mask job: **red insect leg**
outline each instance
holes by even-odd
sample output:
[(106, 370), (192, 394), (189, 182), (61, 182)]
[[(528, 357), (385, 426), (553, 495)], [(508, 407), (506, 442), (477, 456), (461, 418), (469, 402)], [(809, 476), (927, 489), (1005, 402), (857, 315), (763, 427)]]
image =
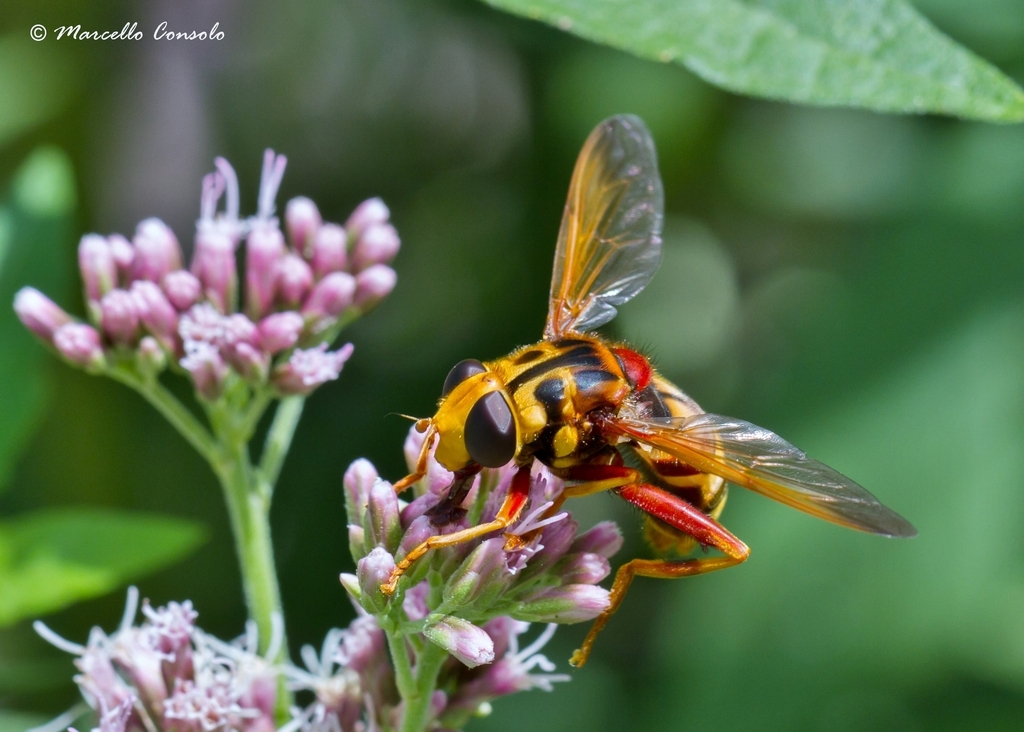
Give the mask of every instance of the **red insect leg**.
[(749, 556), (749, 548), (716, 521), (685, 501), (657, 487), (642, 483), (631, 483), (614, 490), (621, 497), (644, 511), (675, 528), (693, 537), (706, 546), (713, 546), (727, 556), (677, 561), (634, 559), (619, 568), (611, 591), (609, 608), (597, 618), (582, 645), (572, 656), (570, 663), (578, 668), (585, 663), (597, 636), (621, 604), (635, 575), (659, 578), (676, 578), (707, 573), (739, 564)]

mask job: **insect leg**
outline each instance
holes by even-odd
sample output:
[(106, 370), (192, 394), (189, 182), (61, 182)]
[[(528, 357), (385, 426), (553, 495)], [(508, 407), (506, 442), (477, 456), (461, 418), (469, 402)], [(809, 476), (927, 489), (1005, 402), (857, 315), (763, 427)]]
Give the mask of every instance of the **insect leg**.
[(575, 651), (570, 660), (570, 666), (582, 667), (586, 662), (597, 636), (620, 605), (635, 575), (658, 578), (676, 578), (706, 573), (738, 564), (743, 560), (730, 557), (705, 558), (676, 562), (661, 560), (634, 559), (619, 568), (612, 587), (609, 608), (596, 619), (580, 648)]
[(409, 568), (414, 563), (432, 549), (463, 543), (492, 532), (505, 529), (517, 519), (528, 501), (530, 486), (530, 466), (526, 465), (518, 469), (512, 480), (506, 497), (494, 520), (446, 535), (437, 535), (429, 538), (414, 548), (398, 563), (386, 582), (379, 587), (384, 595), (392, 595), (396, 590), (399, 579)]
[(569, 480), (583, 481), (577, 485), (567, 486), (562, 493), (563, 498), (574, 498), (614, 489), (630, 484), (637, 483), (641, 478), (641, 473), (636, 469), (620, 465), (588, 464), (583, 464), (567, 468), (564, 477)]
[(659, 578), (676, 578), (701, 574), (733, 566), (746, 560), (749, 555), (747, 546), (716, 521), (688, 503), (668, 492), (648, 484), (633, 483), (614, 490), (622, 498), (651, 515), (698, 540), (702, 545), (714, 547), (727, 556), (679, 561), (634, 559), (619, 568), (612, 586), (609, 608), (597, 618), (580, 648), (572, 656), (570, 664), (579, 668), (586, 662), (597, 636), (620, 606), (635, 575)]
[[(635, 469), (619, 465), (595, 464), (581, 464), (559, 471), (560, 476), (568, 480), (584, 481), (578, 485), (566, 486), (542, 517), (546, 519), (558, 513), (567, 498), (579, 497), (614, 489), (640, 480), (641, 474)], [(537, 530), (523, 535), (506, 534), (506, 550), (510, 551), (521, 548), (530, 542), (539, 531)]]
[[(436, 429), (432, 422), (426, 428), (426, 433), (417, 461), (415, 471), (409, 475), (395, 483), (393, 487), (396, 493), (400, 494), (423, 478), (426, 474), (428, 466), (429, 456), (429, 452), (436, 435)], [(419, 422), (416, 427), (419, 428)]]

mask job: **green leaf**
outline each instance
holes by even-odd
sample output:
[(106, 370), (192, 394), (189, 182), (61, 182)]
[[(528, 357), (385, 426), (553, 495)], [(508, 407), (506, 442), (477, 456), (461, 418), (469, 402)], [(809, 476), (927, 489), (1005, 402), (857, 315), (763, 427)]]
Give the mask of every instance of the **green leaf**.
[(24, 285), (32, 285), (54, 297), (67, 288), (75, 261), (71, 241), (71, 221), (76, 199), (73, 170), (68, 156), (60, 148), (41, 146), (32, 152), (15, 173), (11, 201), (5, 206), (0, 206), (0, 385), (0, 415), (0, 491), (6, 486), (9, 472), (38, 421), (45, 406), (48, 388), (46, 365), (52, 358), (41, 344), (25, 330), (11, 308), (14, 293)]
[(0, 626), (9, 625), (21, 619), (55, 611), (80, 600), (104, 594), (135, 579), (167, 566), (192, 552), (205, 539), (202, 527), (194, 522), (169, 517), (95, 509), (61, 509), (37, 512), (17, 519), (0, 523)]
[(856, 2), (809, 0), (485, 0), (496, 7), (544, 21), (582, 37), (655, 60), (680, 63), (709, 82), (740, 93), (810, 104), (856, 106), (889, 112), (934, 112), (989, 121), (1024, 121), (1024, 91), (994, 67), (946, 37), (903, 0), (863, 0)]

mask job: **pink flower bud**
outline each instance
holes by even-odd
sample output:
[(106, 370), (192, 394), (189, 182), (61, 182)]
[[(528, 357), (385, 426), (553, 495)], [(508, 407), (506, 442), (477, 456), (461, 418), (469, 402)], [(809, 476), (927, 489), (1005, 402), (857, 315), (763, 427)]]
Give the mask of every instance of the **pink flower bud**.
[(138, 280), (132, 284), (130, 293), (134, 299), (135, 308), (139, 318), (152, 335), (156, 337), (168, 350), (175, 351), (177, 346), (176, 339), (178, 325), (178, 316), (177, 312), (158, 285), (153, 282), (145, 280)]
[(148, 218), (139, 223), (133, 240), (135, 251), (131, 271), (131, 278), (160, 282), (166, 274), (174, 270), (180, 269), (182, 265), (181, 248), (172, 230), (157, 218)]
[(269, 358), (260, 348), (260, 334), (257, 326), (242, 314), (234, 314), (221, 320), (221, 353), (225, 360), (241, 375), (249, 381), (263, 382), (266, 378), (269, 366)]
[(81, 275), (85, 287), (86, 297), (90, 302), (98, 302), (103, 296), (117, 285), (117, 267), (109, 242), (103, 237), (96, 234), (88, 234), (82, 237), (78, 249), (78, 258)]
[(393, 557), (384, 547), (376, 547), (366, 556), (357, 562), (357, 576), (361, 594), (360, 601), (364, 609), (371, 613), (379, 613), (385, 610), (389, 599), (381, 592), (380, 586), (387, 582), (396, 565)]
[(443, 589), (444, 607), (455, 608), (480, 600), (484, 606), (488, 603), (480, 598), (488, 597), (492, 598), (505, 587), (506, 583), (513, 575), (506, 567), (503, 536), (483, 541), (472, 552), (449, 578)]
[(52, 301), (35, 288), (29, 287), (24, 287), (16, 293), (13, 306), (16, 313), (24, 326), (44, 341), (51, 343), (58, 328), (72, 321), (71, 317)]
[(127, 291), (120, 289), (115, 289), (106, 294), (100, 302), (101, 324), (104, 332), (111, 340), (120, 345), (134, 345), (138, 333), (139, 319), (134, 297)]
[(164, 350), (156, 339), (151, 336), (146, 336), (141, 339), (138, 347), (136, 350), (136, 357), (140, 368), (145, 374), (154, 375), (160, 373), (167, 366), (167, 358)]
[(297, 343), (304, 326), (304, 320), (301, 315), (293, 311), (287, 311), (266, 316), (259, 324), (259, 330), (263, 349), (270, 354), (274, 354), (292, 347)]
[(575, 539), (569, 548), (569, 552), (592, 552), (608, 558), (612, 556), (621, 549), (623, 542), (621, 531), (613, 521), (605, 521), (597, 524), (589, 530)]
[(433, 622), (428, 617), (428, 624), (423, 632), (427, 639), (449, 652), (469, 668), (494, 662), (494, 646), (490, 636), (482, 629), (466, 620), (448, 615), (437, 617)]
[(485, 623), (482, 627), (494, 641), (496, 657), (501, 658), (505, 656), (510, 647), (510, 641), (522, 634), (529, 624), (521, 621), (517, 621), (508, 616), (500, 616)]
[(394, 258), (400, 247), (400, 240), (394, 227), (389, 224), (375, 224), (366, 229), (358, 239), (353, 249), (352, 258), (352, 268), (356, 273), (376, 264), (387, 264)]
[(246, 720), (244, 728), (247, 732), (276, 732), (277, 728), (274, 718), (279, 680), (275, 671), (269, 669), (261, 673), (253, 674), (242, 686), (242, 693), (238, 701), (240, 707), (249, 710), (258, 710), (259, 714)]
[(347, 516), (350, 523), (362, 525), (369, 501), (370, 490), (377, 481), (379, 477), (377, 470), (369, 460), (361, 458), (353, 462), (345, 472), (343, 480)]
[(352, 304), (356, 289), (356, 279), (346, 272), (335, 272), (328, 275), (314, 286), (302, 307), (302, 313), (309, 321), (325, 317), (335, 318)]
[(313, 274), (309, 265), (300, 257), (294, 254), (287, 254), (278, 261), (276, 266), (277, 290), (281, 300), (287, 307), (297, 307), (305, 297), (313, 283)]
[(215, 346), (208, 342), (186, 340), (185, 345), (186, 356), (180, 361), (180, 365), (190, 373), (197, 392), (204, 398), (208, 400), (214, 400), (219, 397), (228, 372), (228, 368)]
[(169, 693), (161, 671), (161, 655), (150, 646), (140, 629), (132, 627), (119, 633), (116, 645), (113, 649), (113, 660), (116, 668), (120, 670), (122, 676), (131, 682), (138, 694), (139, 699), (146, 709), (160, 710)]
[(407, 526), (395, 556), (403, 557), (419, 545), (437, 533), (437, 529), (433, 524), (430, 517), (424, 514), (421, 509), (418, 515), (412, 516), (407, 513), (410, 507), (423, 508), (415, 505), (422, 502), (419, 498), (403, 510), (401, 516), (403, 525)]
[(162, 284), (163, 289), (169, 301), (180, 311), (185, 311), (197, 302), (201, 293), (202, 286), (199, 280), (188, 271), (182, 269), (171, 272), (164, 277)]
[(251, 317), (258, 319), (269, 311), (274, 299), (278, 264), (285, 253), (284, 237), (276, 225), (276, 219), (256, 221), (246, 241), (246, 308)]
[(191, 265), (191, 271), (201, 283), (203, 295), (222, 313), (230, 312), (234, 308), (237, 292), (237, 276), (234, 252), (237, 240), (228, 229), (217, 222), (200, 221), (197, 230), (194, 253)]
[(397, 275), (391, 267), (383, 264), (376, 264), (359, 273), (356, 277), (356, 292), (354, 296), (354, 304), (365, 311), (375, 306), (393, 290), (397, 281)]
[(260, 344), (260, 335), (257, 326), (243, 314), (234, 314), (221, 320), (222, 333), (221, 337), (225, 346), (232, 346), (243, 342), (258, 347)]
[(54, 345), (64, 358), (74, 364), (97, 370), (103, 367), (105, 360), (99, 333), (90, 326), (82, 324), (69, 322), (56, 330), (53, 340)]
[(103, 704), (100, 705), (99, 732), (125, 732), (130, 729), (134, 728), (138, 725), (130, 725), (130, 721), (135, 714), (134, 707), (131, 699), (125, 699), (121, 704), (111, 709), (103, 709)]
[(605, 557), (596, 553), (584, 552), (567, 556), (565, 562), (557, 566), (557, 573), (565, 584), (597, 584), (610, 573), (610, 563)]
[(322, 224), (322, 218), (316, 205), (311, 199), (304, 197), (297, 197), (292, 199), (287, 203), (285, 213), (285, 224), (293, 248), (307, 258), (312, 257), (313, 242)]
[(353, 348), (352, 344), (347, 344), (337, 351), (327, 352), (327, 344), (321, 344), (316, 348), (294, 351), (289, 360), (275, 369), (272, 381), (282, 394), (308, 394), (323, 384), (338, 377), (344, 364), (352, 354)]
[(430, 592), (429, 582), (424, 581), (419, 583), (405, 591), (403, 602), (403, 609), (409, 620), (414, 622), (426, 618), (430, 611), (428, 604), (428, 599)]
[(386, 636), (373, 618), (364, 616), (355, 619), (344, 632), (335, 656), (336, 662), (360, 674), (364, 674), (374, 668), (388, 669)]
[(609, 591), (597, 585), (585, 584), (572, 584), (543, 590), (526, 600), (513, 617), (533, 622), (576, 623), (594, 619), (610, 606)]
[(201, 303), (191, 308), (181, 316), (179, 323), (179, 334), (186, 343), (190, 341), (203, 342), (216, 346), (222, 345), (224, 336), (225, 316), (221, 315), (213, 306), (207, 303)]
[(110, 652), (96, 644), (90, 644), (82, 655), (74, 662), (80, 673), (80, 680), (77, 681), (83, 690), (98, 702), (100, 709), (110, 709), (123, 705), (126, 701), (130, 707), (136, 697), (115, 670), (111, 658)]
[(369, 495), (367, 520), (364, 527), (368, 530), (367, 540), (374, 546), (383, 547), (393, 552), (397, 547), (402, 535), (402, 530), (399, 519), (399, 510), (398, 499), (391, 484), (385, 481), (377, 479), (371, 487)]
[(242, 342), (231, 348), (228, 360), (232, 367), (245, 379), (250, 382), (261, 383), (266, 380), (269, 368), (269, 358), (267, 354), (247, 343)]
[(388, 208), (380, 198), (371, 198), (358, 205), (345, 224), (345, 229), (350, 237), (357, 238), (371, 225), (387, 223), (391, 214)]
[(127, 280), (130, 274), (135, 255), (135, 250), (133, 245), (123, 236), (119, 234), (111, 234), (107, 239), (111, 252), (119, 273), (123, 279)]
[(332, 272), (346, 270), (347, 262), (347, 233), (340, 225), (329, 223), (322, 226), (315, 234), (313, 241), (312, 264), (315, 276), (321, 278)]

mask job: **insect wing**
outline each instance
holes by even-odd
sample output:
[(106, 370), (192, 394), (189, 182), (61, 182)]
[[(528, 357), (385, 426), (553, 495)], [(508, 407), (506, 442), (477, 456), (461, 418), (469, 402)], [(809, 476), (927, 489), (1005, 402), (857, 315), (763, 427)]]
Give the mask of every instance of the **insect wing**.
[(545, 339), (556, 340), (571, 331), (581, 332), (594, 329), (610, 321), (616, 314), (616, 306), (630, 300), (647, 285), (660, 264), (663, 211), (663, 193), (652, 137), (639, 117), (625, 115), (613, 117), (600, 123), (587, 139), (576, 163), (561, 225), (555, 259)]
[(802, 451), (770, 431), (744, 421), (713, 414), (702, 413), (685, 418), (667, 418), (645, 419), (622, 417), (613, 421), (612, 429), (628, 437), (666, 452), (703, 472), (717, 475), (731, 482), (820, 518), (854, 529), (891, 537), (910, 537), (916, 535), (916, 529), (901, 516), (886, 507), (860, 485), (819, 461), (808, 458)]

